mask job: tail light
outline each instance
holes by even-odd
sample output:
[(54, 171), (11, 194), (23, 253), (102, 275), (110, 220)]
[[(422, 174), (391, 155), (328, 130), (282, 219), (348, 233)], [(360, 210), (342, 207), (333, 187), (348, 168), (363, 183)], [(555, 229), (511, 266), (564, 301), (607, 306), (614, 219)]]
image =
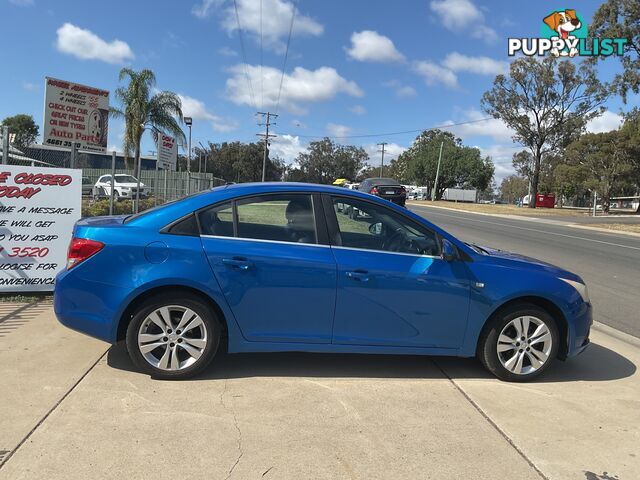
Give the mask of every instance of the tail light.
[(67, 270), (69, 270), (97, 253), (104, 247), (103, 243), (98, 241), (82, 238), (73, 237), (68, 248), (67, 263)]
[(377, 195), (378, 193), (378, 191), (376, 187), (374, 187), (370, 190), (370, 194)]
[(405, 195), (406, 197), (406, 188), (403, 186), (401, 186), (401, 195)]

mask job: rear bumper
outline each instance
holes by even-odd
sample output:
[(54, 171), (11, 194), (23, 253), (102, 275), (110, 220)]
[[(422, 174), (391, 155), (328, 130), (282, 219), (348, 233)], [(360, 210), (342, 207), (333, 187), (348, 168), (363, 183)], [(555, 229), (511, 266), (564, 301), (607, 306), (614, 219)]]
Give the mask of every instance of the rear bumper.
[(402, 196), (400, 195), (396, 196), (392, 196), (378, 195), (380, 199), (381, 198), (401, 206), (404, 206), (406, 202), (406, 196)]
[(56, 280), (56, 285), (54, 293), (54, 311), (59, 322), (69, 328), (110, 343), (115, 343), (117, 339), (118, 324), (122, 313), (120, 309), (130, 294), (130, 290), (102, 283), (89, 281), (77, 278), (76, 271), (61, 271)]

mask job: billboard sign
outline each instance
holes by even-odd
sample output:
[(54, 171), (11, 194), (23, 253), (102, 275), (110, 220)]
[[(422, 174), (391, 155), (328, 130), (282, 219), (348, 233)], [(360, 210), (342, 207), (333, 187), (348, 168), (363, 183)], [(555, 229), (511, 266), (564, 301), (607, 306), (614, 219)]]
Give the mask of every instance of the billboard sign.
[(107, 146), (109, 103), (109, 91), (57, 79), (46, 77), (43, 132), (43, 144), (70, 148), (75, 143), (79, 149), (88, 151), (105, 152)]
[(175, 138), (163, 133), (158, 133), (157, 146), (157, 155), (158, 168), (172, 170), (176, 170), (177, 160), (177, 142)]
[(20, 292), (53, 291), (56, 274), (66, 267), (66, 255), (75, 222), (81, 218), (81, 196), (82, 170), (33, 167), (10, 165), (0, 165), (0, 292)]

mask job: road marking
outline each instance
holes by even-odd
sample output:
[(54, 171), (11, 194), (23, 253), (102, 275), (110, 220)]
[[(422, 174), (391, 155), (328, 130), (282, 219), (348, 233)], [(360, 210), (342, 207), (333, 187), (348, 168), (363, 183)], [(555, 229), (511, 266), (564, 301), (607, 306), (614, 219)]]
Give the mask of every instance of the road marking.
[[(638, 247), (620, 244), (599, 240), (576, 236), (572, 235), (564, 234), (531, 228), (517, 226), (513, 225), (474, 219), (462, 217), (466, 221), (484, 223), (518, 229), (553, 235), (598, 243), (625, 248), (636, 250), (640, 250), (640, 247)], [(462, 216), (456, 215), (452, 215), (438, 212), (434, 214), (460, 219)], [(420, 206), (416, 208), (424, 208), (428, 209), (428, 207)]]

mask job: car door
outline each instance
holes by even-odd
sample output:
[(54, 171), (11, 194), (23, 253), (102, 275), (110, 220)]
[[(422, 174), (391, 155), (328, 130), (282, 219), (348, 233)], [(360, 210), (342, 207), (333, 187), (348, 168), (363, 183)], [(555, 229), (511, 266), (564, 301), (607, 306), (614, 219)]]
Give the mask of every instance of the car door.
[[(466, 265), (461, 261), (445, 261), (441, 255), (441, 240), (438, 235), (417, 222), (379, 203), (338, 196), (325, 196), (323, 200), (333, 251), (337, 264), (338, 276), (336, 306), (332, 343), (345, 344), (456, 348), (461, 345), (467, 321), (470, 293)], [(339, 202), (361, 213), (355, 218), (338, 212), (336, 206)]]
[[(319, 205), (321, 197), (302, 193), (261, 195), (230, 202), (200, 212), (199, 217), (202, 234), (202, 241), (209, 263), (245, 338), (250, 341), (268, 342), (331, 343), (336, 290), (336, 264), (326, 238), (326, 230)], [(317, 220), (323, 223), (319, 230)]]

